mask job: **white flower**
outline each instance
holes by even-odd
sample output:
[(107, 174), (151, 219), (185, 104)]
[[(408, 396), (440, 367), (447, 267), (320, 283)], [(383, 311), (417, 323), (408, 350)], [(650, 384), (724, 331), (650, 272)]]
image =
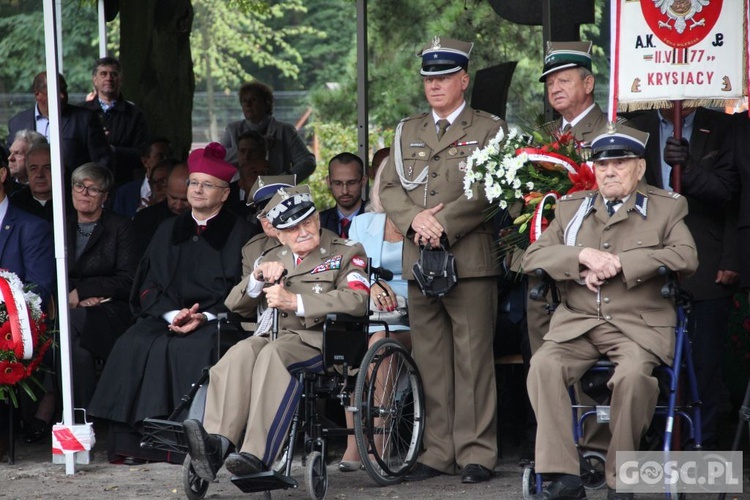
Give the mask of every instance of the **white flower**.
[(526, 185), (527, 189), (531, 191), (532, 190), (534, 189), (534, 183), (530, 181), (526, 183)]
[(516, 189), (514, 193), (514, 197), (517, 199), (521, 199), (523, 198), (523, 194), (521, 190), (520, 189)]
[(522, 183), (520, 179), (516, 178), (515, 178), (513, 182), (512, 187), (517, 190), (521, 187)]
[(490, 185), (485, 188), (487, 200), (491, 202), (498, 198), (503, 194), (501, 186), (497, 184)]
[(499, 205), (500, 208), (502, 209), (506, 209), (508, 205), (506, 201), (507, 200), (500, 200)]

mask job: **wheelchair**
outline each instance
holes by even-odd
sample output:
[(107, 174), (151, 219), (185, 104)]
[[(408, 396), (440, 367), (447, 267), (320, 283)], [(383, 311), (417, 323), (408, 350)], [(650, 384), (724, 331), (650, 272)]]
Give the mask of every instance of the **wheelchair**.
[[(673, 300), (676, 308), (675, 345), (674, 361), (672, 366), (662, 365), (655, 368), (654, 375), (659, 382), (660, 394), (653, 416), (665, 419), (664, 429), (659, 435), (662, 445), (662, 450), (666, 455), (671, 451), (674, 434), (675, 417), (679, 417), (686, 427), (688, 440), (697, 451), (702, 447), (700, 402), (692, 356), (692, 346), (688, 334), (688, 316), (691, 306), (689, 293), (679, 287), (676, 274), (661, 266), (658, 272), (667, 278), (661, 290), (662, 297)], [(580, 477), (586, 489), (600, 489), (606, 486), (605, 468), (606, 455), (594, 450), (584, 450), (581, 446), (584, 425), (588, 420), (595, 419), (595, 423), (608, 424), (610, 409), (606, 401), (593, 407), (579, 404), (572, 386), (569, 390), (573, 424), (572, 433), (580, 456)], [(542, 269), (536, 271), (536, 275), (544, 280), (534, 289), (530, 290), (529, 297), (533, 300), (544, 300), (549, 291), (552, 300), (545, 306), (551, 315), (560, 301), (560, 294), (555, 284)], [(588, 376), (589, 385), (605, 386), (616, 365), (604, 357), (596, 362), (581, 379), (583, 391), (588, 393), (586, 381)], [(543, 485), (542, 475), (535, 472), (533, 461), (523, 463), (522, 488), (523, 498), (528, 499), (532, 495), (542, 491)], [(685, 494), (667, 490), (666, 499), (683, 499)], [(681, 378), (681, 373), (687, 378), (687, 387)], [(687, 398), (680, 392), (687, 389)], [(685, 401), (678, 404), (678, 396)], [(601, 399), (594, 396), (595, 401)], [(598, 382), (593, 381), (598, 377)]]
[[(388, 324), (342, 314), (328, 314), (323, 329), (323, 373), (302, 371), (297, 376), (303, 390), (301, 399), (293, 417), (285, 446), (279, 458), (267, 471), (245, 476), (232, 476), (231, 482), (245, 493), (264, 493), (270, 498), (271, 490), (297, 488), (300, 482), (292, 476), (292, 466), (295, 456), (295, 442), (302, 437), (304, 480), (310, 499), (321, 499), (326, 496), (328, 485), (326, 458), (328, 436), (354, 435), (364, 468), (377, 485), (391, 485), (402, 481), (416, 463), (422, 446), (425, 410), (422, 383), (416, 364), (407, 349), (388, 335)], [(201, 499), (207, 494), (209, 483), (198, 476), (193, 469), (182, 422), (190, 417), (202, 420), (209, 373), (207, 369), (167, 420), (145, 419), (142, 447), (185, 454), (182, 477), (185, 496), (191, 500)], [(354, 429), (333, 428), (320, 416), (318, 401), (336, 399), (346, 410), (354, 415)], [(368, 327), (372, 324), (382, 324), (387, 336), (368, 348)], [(273, 332), (278, 333), (276, 317)]]

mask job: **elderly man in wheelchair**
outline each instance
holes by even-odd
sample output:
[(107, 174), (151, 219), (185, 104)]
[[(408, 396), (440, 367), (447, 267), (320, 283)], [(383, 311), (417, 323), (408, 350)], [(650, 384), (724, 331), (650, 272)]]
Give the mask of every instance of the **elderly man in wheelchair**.
[(553, 314), (545, 342), (532, 358), (527, 382), (529, 394), (538, 422), (535, 459), (537, 472), (551, 482), (531, 499), (578, 499), (587, 497), (579, 473), (579, 455), (572, 437), (572, 418), (568, 388), (604, 355), (616, 365), (608, 385), (611, 392), (610, 427), (612, 438), (608, 449), (605, 470), (609, 499), (633, 498), (632, 493), (616, 492), (615, 452), (635, 451), (652, 418), (659, 390), (652, 370), (661, 363), (671, 364), (673, 356), (675, 315), (674, 304), (660, 295), (664, 279), (659, 274), (660, 266), (685, 275), (697, 270), (698, 262), (694, 241), (683, 220), (687, 212), (687, 201), (677, 194), (646, 185), (642, 180), (645, 170), (644, 152), (647, 134), (621, 126), (619, 131), (610, 129), (592, 141), (592, 159), (599, 190), (574, 193), (559, 200), (553, 221), (539, 239), (527, 249), (522, 266), (529, 274), (541, 268), (558, 284), (562, 301)]
[[(369, 285), (366, 253), (360, 244), (340, 238), (327, 231), (321, 231), (319, 217), (307, 185), (280, 190), (268, 204), (267, 217), (276, 229), (282, 246), (269, 252), (238, 286), (243, 288), (243, 306), (251, 308), (260, 303), (268, 308), (259, 320), (255, 334), (232, 347), (211, 370), (203, 423), (192, 418), (183, 423), (195, 474), (211, 482), (223, 464), (234, 476), (244, 476), (268, 470), (280, 453), (303, 388), (294, 374), (301, 370), (318, 371), (322, 369), (322, 329), (327, 314), (334, 312), (360, 316), (367, 315)], [(278, 309), (278, 337), (273, 341), (269, 336), (271, 317), (268, 312)]]

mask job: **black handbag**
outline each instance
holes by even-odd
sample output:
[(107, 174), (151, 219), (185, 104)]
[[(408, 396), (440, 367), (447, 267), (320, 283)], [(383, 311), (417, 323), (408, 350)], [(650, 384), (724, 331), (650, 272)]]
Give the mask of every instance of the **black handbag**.
[(425, 246), (420, 245), (420, 257), (413, 267), (413, 273), (419, 287), (422, 292), (425, 296), (436, 297), (441, 297), (448, 293), (456, 284), (457, 280), (457, 275), (454, 256), (442, 247), (433, 249), (429, 244)]

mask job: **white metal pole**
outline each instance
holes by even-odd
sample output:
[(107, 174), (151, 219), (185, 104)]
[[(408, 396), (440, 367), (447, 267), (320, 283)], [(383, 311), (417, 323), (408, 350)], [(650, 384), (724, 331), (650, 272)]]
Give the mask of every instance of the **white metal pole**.
[(57, 46), (58, 50), (56, 54), (58, 70), (59, 73), (64, 73), (62, 43), (63, 43), (62, 16), (62, 0), (56, 0), (54, 5), (55, 13), (55, 34), (57, 42)]
[(106, 24), (104, 4), (104, 0), (98, 0), (98, 20), (99, 42), (99, 57), (103, 57), (107, 56), (107, 38)]
[[(56, 76), (59, 72), (58, 65), (58, 49), (56, 31), (56, 14), (52, 0), (44, 0), (44, 17), (47, 84), (49, 111), (49, 134), (52, 170), (54, 240), (57, 278), (57, 307), (59, 320), (63, 410), (63, 424), (69, 426), (74, 425), (74, 417), (72, 395), (72, 379), (70, 351), (67, 265), (66, 261), (65, 200), (63, 181), (64, 168), (61, 155), (59, 85)], [(71, 475), (75, 473), (75, 454), (65, 454), (66, 474)]]

